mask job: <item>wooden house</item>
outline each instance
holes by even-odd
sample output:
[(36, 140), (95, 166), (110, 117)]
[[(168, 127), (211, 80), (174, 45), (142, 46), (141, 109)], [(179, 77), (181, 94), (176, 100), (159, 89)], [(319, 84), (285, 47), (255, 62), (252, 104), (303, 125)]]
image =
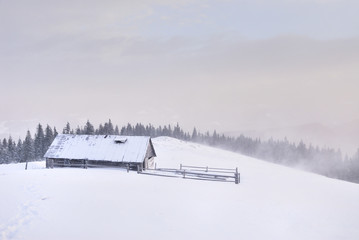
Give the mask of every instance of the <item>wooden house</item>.
[(130, 136), (108, 135), (81, 135), (59, 134), (55, 139), (44, 156), (46, 159), (46, 168), (59, 167), (63, 167), (67, 166), (72, 167), (107, 167), (122, 167), (140, 170), (153, 167), (156, 154), (150, 137), (144, 136)]

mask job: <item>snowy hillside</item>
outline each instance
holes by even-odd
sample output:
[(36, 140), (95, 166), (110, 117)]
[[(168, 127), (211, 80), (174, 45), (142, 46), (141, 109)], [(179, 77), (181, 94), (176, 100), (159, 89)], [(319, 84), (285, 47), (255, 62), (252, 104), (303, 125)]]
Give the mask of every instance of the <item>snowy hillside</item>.
[(0, 233), (1, 239), (194, 239), (336, 239), (359, 239), (359, 185), (341, 181), (276, 165), (229, 152), (192, 143), (188, 143), (169, 138), (161, 137), (152, 140), (157, 154), (157, 167), (178, 167), (180, 163), (191, 165), (232, 168), (238, 167), (241, 174), (241, 183), (215, 182), (148, 176), (116, 169), (44, 169), (44, 163), (29, 163), (29, 170), (25, 171), (24, 164), (0, 165), (0, 184), (1, 194)]

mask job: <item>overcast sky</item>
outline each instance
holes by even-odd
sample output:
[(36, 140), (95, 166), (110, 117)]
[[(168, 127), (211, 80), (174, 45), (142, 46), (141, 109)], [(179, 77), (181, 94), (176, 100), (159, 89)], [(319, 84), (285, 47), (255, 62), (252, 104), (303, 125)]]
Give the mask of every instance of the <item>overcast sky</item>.
[(359, 0), (240, 0), (232, 1), (180, 0), (61, 0), (0, 0), (0, 136), (12, 135), (16, 137), (28, 129), (34, 129), (37, 123), (49, 124), (61, 128), (68, 120), (74, 128), (88, 119), (96, 125), (109, 119), (120, 125), (139, 122), (156, 124), (179, 123), (189, 131), (194, 125), (203, 130), (229, 131), (272, 128), (310, 123), (337, 124), (359, 119)]

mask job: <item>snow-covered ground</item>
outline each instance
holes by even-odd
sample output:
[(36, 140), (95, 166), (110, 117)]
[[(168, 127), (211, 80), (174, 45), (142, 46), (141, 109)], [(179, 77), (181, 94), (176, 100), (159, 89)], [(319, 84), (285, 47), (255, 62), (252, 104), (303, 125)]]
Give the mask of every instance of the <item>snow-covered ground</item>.
[(168, 178), (142, 175), (117, 169), (44, 169), (44, 162), (30, 163), (26, 172), (23, 164), (0, 165), (0, 172), (0, 235), (0, 239), (185, 239), (326, 239), (359, 239), (359, 185), (327, 178), (317, 175), (272, 164), (237, 154), (188, 142), (162, 137), (153, 140), (157, 155), (157, 167), (177, 167), (181, 164), (230, 168), (238, 167), (241, 174), (241, 183), (199, 181), (176, 178)]

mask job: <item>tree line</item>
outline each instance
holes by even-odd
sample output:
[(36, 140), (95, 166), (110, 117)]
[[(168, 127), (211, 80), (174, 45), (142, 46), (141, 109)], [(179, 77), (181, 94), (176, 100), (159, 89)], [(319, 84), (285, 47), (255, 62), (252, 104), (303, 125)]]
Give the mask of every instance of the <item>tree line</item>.
[(48, 124), (44, 130), (41, 124), (38, 124), (34, 138), (32, 136), (28, 129), (26, 136), (24, 140), (19, 139), (16, 143), (11, 136), (8, 139), (6, 138), (3, 139), (0, 145), (0, 164), (9, 163), (13, 163), (30, 161), (37, 160), (41, 159), (54, 139), (58, 135), (56, 128), (51, 128)]
[[(149, 136), (153, 137), (166, 136), (175, 138), (186, 141), (190, 141), (217, 147), (275, 163), (292, 167), (297, 167), (333, 178), (359, 183), (359, 150), (351, 157), (342, 154), (340, 150), (336, 150), (332, 148), (320, 148), (311, 144), (306, 144), (302, 141), (298, 143), (290, 142), (286, 139), (280, 140), (268, 139), (270, 140), (262, 140), (258, 138), (252, 138), (241, 135), (238, 137), (231, 137), (219, 134), (214, 130), (211, 134), (209, 131), (202, 133), (195, 128), (191, 133), (185, 131), (177, 124), (173, 126), (167, 125), (155, 127), (151, 124), (146, 125), (139, 123), (132, 125), (129, 123), (120, 129), (109, 120), (103, 124), (101, 124), (96, 128), (88, 120), (84, 126), (77, 126), (74, 130), (68, 122), (61, 132), (65, 134), (110, 135), (145, 136)], [(0, 145), (0, 163), (22, 162), (42, 159), (48, 148), (57, 134), (56, 128), (51, 128), (48, 124), (44, 130), (41, 124), (38, 125), (33, 139), (29, 130), (24, 140), (19, 139), (16, 143), (11, 137), (3, 139)]]

